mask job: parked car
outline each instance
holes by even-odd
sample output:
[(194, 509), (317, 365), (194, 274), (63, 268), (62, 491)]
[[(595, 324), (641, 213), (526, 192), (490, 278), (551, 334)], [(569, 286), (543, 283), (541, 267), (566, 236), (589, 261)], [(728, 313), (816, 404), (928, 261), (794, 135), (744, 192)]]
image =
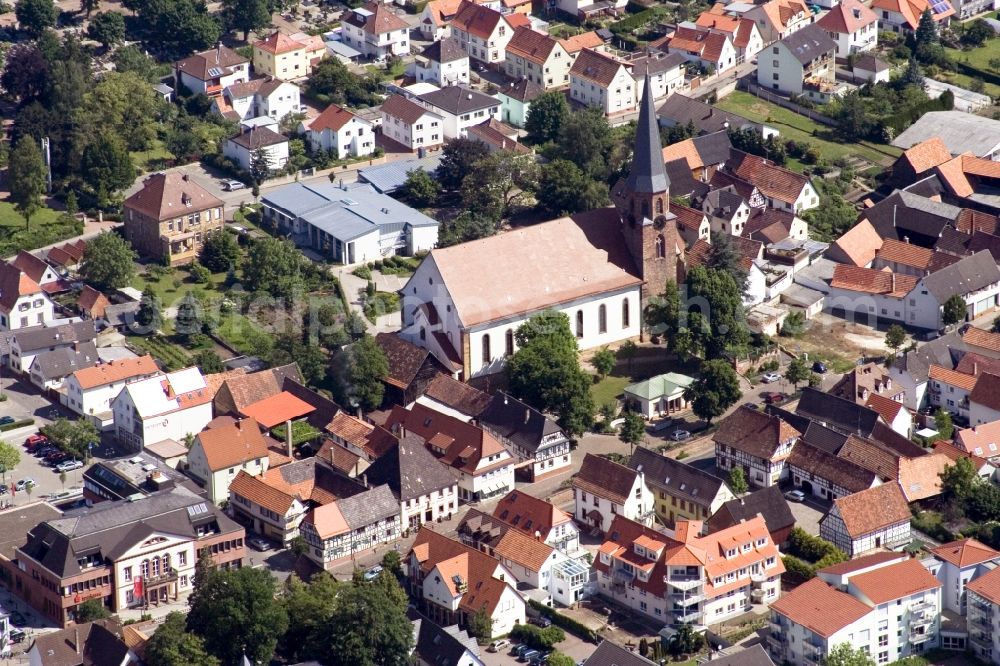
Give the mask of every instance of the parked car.
[(499, 639), (494, 641), (488, 646), (487, 651), (493, 653), (497, 653), (509, 647), (510, 645), (510, 641), (506, 639)]
[(24, 641), (26, 637), (26, 633), (22, 630), (16, 627), (11, 629), (9, 636), (10, 641), (14, 644), (18, 644)]
[(541, 654), (538, 650), (531, 649), (520, 655), (518, 660), (526, 663), (531, 661), (535, 657)]
[(44, 443), (49, 443), (48, 437), (40, 433), (36, 433), (27, 437), (24, 444), (30, 453), (35, 447), (36, 447)]
[(776, 405), (783, 402), (788, 398), (785, 394), (778, 392), (772, 392), (766, 393), (763, 397), (764, 403), (771, 405)]
[(223, 190), (231, 192), (232, 191), (240, 190), (246, 188), (245, 183), (235, 180), (228, 180), (223, 183)]
[(10, 416), (4, 416), (0, 417), (0, 426), (5, 425), (7, 425), (15, 422), (14, 418)]
[(530, 623), (540, 627), (545, 628), (550, 627), (552, 623), (550, 619), (544, 616), (539, 616), (528, 619)]
[(269, 541), (261, 537), (254, 536), (247, 539), (246, 542), (250, 547), (261, 552), (265, 552), (271, 548), (271, 545)]
[(685, 441), (691, 437), (691, 433), (687, 430), (681, 429), (675, 429), (670, 435), (670, 440), (677, 442)]
[(760, 409), (757, 403), (750, 401), (743, 403), (743, 406), (750, 409), (756, 410)]
[(43, 458), (47, 456), (52, 453), (58, 452), (60, 450), (58, 448), (50, 444), (47, 444), (37, 448), (33, 451), (33, 455), (39, 458)]
[(779, 374), (775, 372), (768, 372), (761, 377), (761, 381), (764, 383), (773, 383), (779, 381), (781, 378)]
[(383, 571), (383, 566), (376, 565), (364, 573), (364, 580), (371, 581), (378, 577)]
[(813, 362), (812, 369), (813, 371), (820, 374), (823, 374), (827, 372), (827, 367), (824, 362), (819, 361)]
[(22, 491), (29, 487), (33, 487), (37, 485), (33, 479), (29, 478), (25, 478), (17, 481), (14, 487), (16, 491)]
[(55, 466), (56, 471), (61, 472), (66, 472), (82, 468), (84, 465), (82, 461), (76, 460), (68, 460), (61, 462)]
[(803, 502), (805, 499), (805, 493), (800, 490), (792, 490), (784, 493), (784, 497), (788, 500), (794, 502)]

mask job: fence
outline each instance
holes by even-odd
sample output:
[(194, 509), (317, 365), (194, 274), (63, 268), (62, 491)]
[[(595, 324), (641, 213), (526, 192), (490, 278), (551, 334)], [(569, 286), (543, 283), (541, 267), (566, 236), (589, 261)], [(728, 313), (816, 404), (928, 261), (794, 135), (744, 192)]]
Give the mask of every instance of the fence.
[(784, 97), (762, 88), (745, 77), (739, 80), (739, 86), (748, 92), (755, 95), (760, 98), (809, 118), (814, 121), (825, 126), (834, 127), (837, 125), (836, 121), (813, 110), (802, 106)]

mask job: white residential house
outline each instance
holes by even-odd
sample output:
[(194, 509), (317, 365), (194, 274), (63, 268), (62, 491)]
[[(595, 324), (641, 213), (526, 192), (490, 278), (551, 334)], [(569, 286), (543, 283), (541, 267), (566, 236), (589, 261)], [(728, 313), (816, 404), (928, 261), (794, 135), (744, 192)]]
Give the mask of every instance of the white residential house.
[(117, 441), (138, 452), (146, 445), (169, 439), (182, 442), (188, 434), (197, 434), (212, 420), (212, 395), (200, 370), (193, 367), (169, 373), (164, 377), (154, 377), (127, 384), (111, 404)]
[(1000, 573), (995, 568), (967, 585), (968, 604), (967, 621), (969, 649), (977, 658), (992, 664), (997, 664), (1000, 657)]
[[(569, 439), (555, 421), (539, 411), (503, 392), (498, 391), (489, 405), (478, 417), (478, 425), (498, 438), (518, 461), (520, 475), (525, 479), (534, 482), (546, 477), (568, 472), (572, 464), (572, 453)], [(522, 464), (530, 461), (530, 466)]]
[(62, 395), (62, 404), (81, 416), (92, 419), (99, 428), (110, 424), (112, 418), (111, 404), (127, 383), (141, 380), (162, 374), (152, 357), (146, 355), (141, 357), (117, 360), (87, 368), (78, 369), (65, 380), (65, 390)]
[(851, 55), (871, 51), (877, 46), (878, 32), (878, 17), (871, 9), (857, 0), (844, 0), (836, 5), (816, 22), (837, 44), (836, 54), (838, 58), (846, 58)]
[(681, 53), (665, 53), (650, 49), (646, 54), (631, 58), (632, 74), (637, 86), (636, 91), (637, 99), (641, 99), (644, 93), (646, 77), (648, 76), (654, 100), (661, 100), (676, 92), (686, 88), (685, 71), (686, 60)]
[(41, 285), (12, 263), (0, 262), (0, 331), (10, 331), (42, 324), (54, 319), (54, 303)]
[[(815, 16), (803, 0), (770, 0), (761, 4), (755, 4), (744, 10), (742, 5), (739, 15), (753, 20), (757, 25), (765, 46), (783, 38), (812, 23)], [(832, 0), (820, 0), (820, 5), (828, 1), (832, 4)], [(731, 6), (727, 6), (727, 10), (737, 13)]]
[(897, 556), (880, 554), (821, 569), (818, 576), (786, 594), (771, 606), (768, 649), (775, 662), (803, 666), (822, 663), (833, 648), (845, 643), (867, 654), (879, 664), (922, 653), (939, 646), (941, 602), (941, 583), (915, 559), (901, 559)]
[(664, 44), (670, 53), (679, 53), (687, 60), (698, 65), (709, 73), (714, 74), (721, 74), (735, 67), (737, 63), (737, 51), (728, 34), (695, 27), (678, 26), (673, 35), (662, 40)]
[(978, 376), (975, 387), (969, 395), (969, 422), (971, 426), (976, 427), (1000, 421), (1000, 376), (988, 373), (984, 373)]
[(243, 121), (263, 116), (280, 121), (290, 114), (298, 113), (304, 110), (300, 102), (300, 87), (293, 83), (276, 79), (261, 78), (234, 84), (224, 89), (222, 95), (213, 101), (213, 110), (229, 119)]
[(608, 54), (590, 49), (584, 49), (579, 53), (570, 70), (570, 95), (572, 99), (586, 106), (598, 107), (608, 116), (635, 110), (639, 99), (638, 92), (631, 65)]
[(318, 116), (310, 121), (305, 121), (299, 125), (300, 134), (304, 132), (313, 150), (322, 150), (331, 151), (337, 159), (344, 159), (348, 157), (361, 157), (373, 154), (375, 147), (374, 127), (370, 122), (332, 103)]
[(175, 63), (175, 71), (181, 85), (185, 87), (193, 93), (203, 93), (210, 97), (220, 96), (225, 88), (242, 81), (248, 81), (250, 77), (250, 59), (243, 56), (220, 44), (216, 48), (194, 54)]
[(381, 130), (383, 135), (414, 151), (420, 148), (431, 149), (440, 147), (444, 140), (444, 118), (402, 95), (393, 94), (381, 106), (382, 123)]
[(548, 35), (526, 27), (516, 29), (513, 36), (506, 46), (506, 58), (503, 65), (507, 76), (516, 80), (525, 78), (541, 86), (547, 90), (569, 86), (569, 72), (574, 60), (560, 42)]
[(280, 170), (286, 166), (289, 156), (289, 141), (285, 136), (266, 127), (256, 127), (242, 132), (234, 137), (227, 139), (223, 145), (223, 154), (245, 172), (250, 173), (256, 153), (261, 150), (267, 157), (269, 167), (272, 172)]
[(238, 472), (243, 471), (252, 476), (260, 476), (267, 472), (269, 464), (268, 448), (258, 422), (253, 419), (241, 419), (229, 424), (220, 425), (201, 431), (196, 437), (188, 453), (189, 473), (208, 491), (208, 496), (216, 505), (231, 498), (229, 487)]
[(653, 495), (645, 483), (643, 472), (588, 453), (585, 457), (579, 473), (573, 479), (574, 501), (574, 518), (581, 524), (606, 533), (616, 516), (621, 516), (645, 525), (651, 524), (655, 515)]
[(932, 558), (925, 559), (923, 564), (943, 585), (942, 608), (963, 616), (967, 615), (968, 603), (967, 585), (995, 568), (1000, 562), (1000, 553), (972, 537), (946, 543), (931, 549)]
[(410, 74), (415, 77), (417, 83), (423, 82), (430, 83), (439, 87), (451, 85), (468, 85), (470, 80), (469, 56), (461, 42), (454, 38), (447, 38), (432, 43), (416, 56), (411, 66)]
[(793, 33), (765, 49), (758, 57), (757, 81), (760, 86), (790, 96), (804, 95), (818, 102), (826, 102), (835, 91), (835, 71), (834, 62), (837, 45), (820, 25), (811, 25)]
[(751, 19), (727, 15), (722, 5), (715, 5), (711, 9), (704, 11), (698, 18), (695, 24), (699, 27), (726, 34), (736, 49), (737, 63), (751, 62), (764, 47), (763, 39), (756, 23)]
[(348, 11), (347, 15), (342, 21), (344, 43), (362, 53), (367, 57), (377, 61), (382, 61), (392, 56), (401, 57), (409, 54), (409, 25), (394, 13), (388, 3), (372, 2)]
[(897, 483), (886, 483), (848, 496), (835, 499), (833, 506), (820, 521), (820, 536), (833, 543), (852, 558), (877, 549), (901, 546), (910, 542), (910, 521), (911, 515), (906, 499)]
[(522, 491), (515, 490), (502, 497), (493, 511), (493, 517), (531, 537), (536, 538), (558, 550), (571, 556), (580, 554), (579, 528), (571, 516), (548, 501), (537, 498)]
[(747, 481), (751, 487), (765, 487), (776, 485), (789, 475), (786, 462), (801, 433), (777, 416), (743, 406), (725, 418), (714, 435), (716, 464), (719, 469), (727, 472), (737, 467), (742, 467)]
[(514, 28), (506, 16), (497, 10), (465, 0), (460, 7), (451, 24), (451, 34), (461, 42), (472, 59), (488, 64), (503, 62), (506, 56), (506, 46), (513, 36)]
[(413, 100), (443, 118), (443, 133), (445, 140), (466, 136), (466, 130), (471, 126), (480, 124), (490, 119), (500, 119), (501, 104), (499, 99), (465, 87), (456, 85), (447, 87), (418, 96)]
[(9, 347), (9, 366), (16, 374), (28, 375), (35, 359), (44, 354), (61, 350), (72, 351), (78, 350), (88, 343), (93, 345), (97, 334), (93, 320), (55, 320), (39, 325), (16, 329), (10, 338)]

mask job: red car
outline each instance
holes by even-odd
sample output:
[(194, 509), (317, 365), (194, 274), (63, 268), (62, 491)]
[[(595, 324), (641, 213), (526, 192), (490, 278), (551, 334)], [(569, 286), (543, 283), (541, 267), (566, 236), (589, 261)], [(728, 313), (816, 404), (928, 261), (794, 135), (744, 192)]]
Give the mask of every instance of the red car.
[(31, 452), (39, 445), (50, 442), (49, 440), (45, 435), (38, 433), (29, 436), (24, 443), (28, 451)]
[(765, 403), (771, 405), (776, 405), (783, 402), (788, 398), (785, 394), (778, 392), (773, 392), (769, 393), (766, 393), (763, 398)]

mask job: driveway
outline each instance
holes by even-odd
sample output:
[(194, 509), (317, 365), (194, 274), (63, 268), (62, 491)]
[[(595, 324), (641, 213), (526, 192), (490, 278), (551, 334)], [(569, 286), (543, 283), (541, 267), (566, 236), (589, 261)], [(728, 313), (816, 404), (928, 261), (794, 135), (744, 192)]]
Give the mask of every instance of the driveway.
[(829, 509), (831, 505), (831, 503), (812, 496), (808, 496), (804, 502), (787, 502), (796, 521), (796, 526), (801, 528), (810, 534), (815, 535), (819, 535), (819, 522)]

